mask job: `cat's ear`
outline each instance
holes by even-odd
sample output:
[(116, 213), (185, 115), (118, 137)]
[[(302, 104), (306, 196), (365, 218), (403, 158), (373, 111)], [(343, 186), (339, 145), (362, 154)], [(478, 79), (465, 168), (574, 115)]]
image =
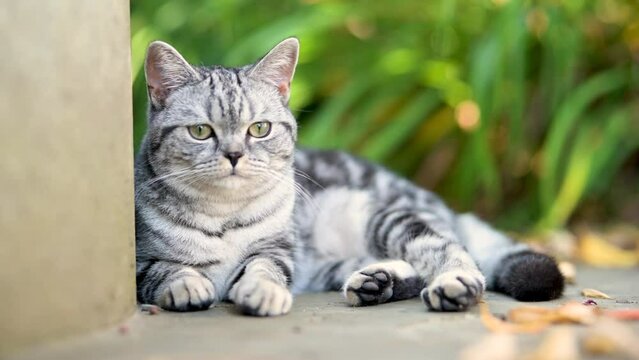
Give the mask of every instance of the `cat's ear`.
[(199, 75), (178, 52), (178, 51), (168, 44), (160, 41), (154, 41), (149, 45), (146, 56), (145, 65), (145, 74), (149, 97), (153, 105), (157, 107), (163, 106), (166, 99), (172, 91), (190, 82), (199, 80)]
[(293, 78), (298, 59), (299, 49), (299, 42), (297, 38), (292, 37), (284, 40), (278, 44), (263, 57), (250, 71), (249, 75), (255, 78), (271, 84), (275, 86), (287, 102), (290, 95), (290, 90), (291, 82)]

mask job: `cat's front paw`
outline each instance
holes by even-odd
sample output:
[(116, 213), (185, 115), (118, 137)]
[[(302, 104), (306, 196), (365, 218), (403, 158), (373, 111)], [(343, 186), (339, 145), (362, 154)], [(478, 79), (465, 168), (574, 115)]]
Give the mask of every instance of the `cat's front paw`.
[(256, 316), (273, 316), (284, 315), (290, 311), (293, 302), (292, 295), (287, 288), (269, 280), (254, 278), (243, 278), (234, 285), (229, 294), (229, 298), (238, 306), (243, 313)]
[(393, 294), (392, 288), (393, 284), (391, 275), (386, 271), (382, 269), (372, 270), (370, 271), (362, 271), (352, 274), (346, 282), (344, 286), (344, 295), (347, 301), (353, 306), (360, 306), (381, 304), (389, 300)]
[(436, 277), (432, 284), (422, 290), (421, 297), (428, 309), (435, 311), (463, 311), (479, 302), (483, 293), (485, 285), (485, 278), (480, 274), (459, 270), (443, 273)]
[(212, 283), (206, 278), (199, 276), (184, 276), (170, 282), (159, 297), (158, 305), (164, 309), (172, 311), (195, 311), (208, 309), (215, 302), (215, 290)]

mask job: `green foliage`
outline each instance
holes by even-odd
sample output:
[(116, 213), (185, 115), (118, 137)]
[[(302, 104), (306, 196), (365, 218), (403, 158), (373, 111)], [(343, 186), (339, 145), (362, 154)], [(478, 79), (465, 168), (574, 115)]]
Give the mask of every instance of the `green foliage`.
[[(476, 210), (510, 228), (534, 226), (539, 230), (564, 226), (584, 200), (606, 205), (609, 187), (623, 166), (631, 166), (639, 154), (639, 109), (636, 105), (639, 93), (639, 4), (634, 0), (527, 0), (335, 1), (323, 0), (287, 1), (176, 0), (166, 1), (137, 0), (132, 2), (132, 60), (134, 81), (135, 139), (137, 147), (145, 128), (146, 94), (142, 66), (146, 44), (157, 38), (171, 43), (192, 63), (234, 66), (252, 62), (282, 39), (295, 34), (302, 43), (300, 62), (294, 81), (291, 105), (300, 122), (300, 141), (304, 146), (345, 149), (382, 163), (441, 193), (458, 211)], [(637, 177), (632, 177), (627, 192), (637, 192)]]

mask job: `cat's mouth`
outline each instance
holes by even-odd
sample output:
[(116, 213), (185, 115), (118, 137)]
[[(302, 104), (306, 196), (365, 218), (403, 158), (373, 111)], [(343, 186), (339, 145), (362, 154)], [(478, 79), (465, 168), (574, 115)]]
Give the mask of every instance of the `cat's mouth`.
[(238, 178), (247, 179), (248, 177), (244, 172), (239, 170), (239, 169), (235, 167), (226, 172), (228, 173), (221, 178), (228, 179), (240, 179)]

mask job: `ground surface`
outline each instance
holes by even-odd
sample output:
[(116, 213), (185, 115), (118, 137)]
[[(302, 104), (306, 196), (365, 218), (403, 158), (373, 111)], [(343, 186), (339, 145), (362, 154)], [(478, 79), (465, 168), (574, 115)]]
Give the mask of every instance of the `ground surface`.
[[(183, 359), (445, 359), (457, 358), (459, 351), (489, 333), (481, 324), (477, 307), (465, 313), (431, 313), (416, 299), (363, 308), (349, 308), (338, 293), (299, 295), (290, 314), (279, 318), (255, 318), (239, 315), (230, 304), (223, 304), (211, 310), (194, 313), (175, 313), (163, 312), (153, 316), (140, 312), (125, 323), (126, 332), (117, 328), (40, 347), (15, 355), (13, 359), (146, 359), (150, 360)], [(555, 301), (536, 304), (552, 307), (572, 299), (584, 300), (579, 294), (581, 288), (595, 288), (613, 296), (616, 300), (596, 300), (602, 308), (639, 308), (639, 270), (605, 270), (589, 268), (578, 268), (577, 285), (569, 286), (563, 298)], [(509, 309), (522, 304), (500, 295), (489, 292), (485, 297), (493, 313), (504, 313)], [(521, 335), (518, 340), (523, 349), (533, 348), (541, 335)], [(639, 321), (631, 324), (639, 334)]]

